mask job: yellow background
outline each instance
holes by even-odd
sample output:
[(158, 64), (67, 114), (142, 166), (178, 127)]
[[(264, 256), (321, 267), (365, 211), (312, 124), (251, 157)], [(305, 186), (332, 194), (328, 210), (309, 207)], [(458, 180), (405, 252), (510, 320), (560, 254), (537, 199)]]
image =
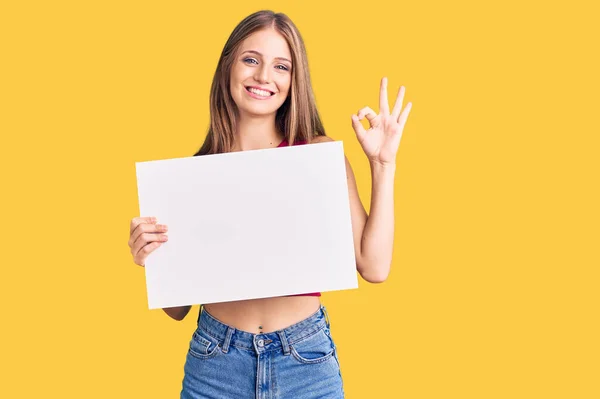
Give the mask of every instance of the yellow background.
[(343, 141), (367, 209), (370, 201), (370, 171), (351, 127), (350, 114), (367, 105), (377, 110), (379, 78), (389, 76), (391, 98), (401, 83), (413, 107), (398, 153), (396, 184), (396, 236), (393, 266), (388, 282), (376, 286), (361, 281), (359, 290), (325, 293), (348, 398), (600, 398), (599, 303), (599, 145), (598, 10), (588, 2), (408, 1), (333, 3), (322, 1), (275, 2), (221, 1), (212, 6), (200, 1), (4, 1), (0, 7), (0, 110), (2, 186), (0, 398), (178, 398), (187, 346), (196, 323), (197, 305), (183, 322), (175, 322), (160, 310), (148, 311), (143, 269), (133, 264), (127, 244), (130, 219), (138, 215), (135, 162), (192, 155), (204, 139), (208, 120), (208, 91), (220, 51), (234, 26), (245, 16), (264, 7), (289, 14), (306, 40), (316, 98), (329, 136)]

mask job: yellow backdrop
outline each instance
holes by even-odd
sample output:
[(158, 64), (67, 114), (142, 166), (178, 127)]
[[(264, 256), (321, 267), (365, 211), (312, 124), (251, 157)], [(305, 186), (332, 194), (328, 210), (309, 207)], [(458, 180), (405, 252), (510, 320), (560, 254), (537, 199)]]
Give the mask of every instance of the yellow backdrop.
[(135, 161), (191, 156), (202, 142), (208, 122), (208, 91), (220, 51), (234, 26), (246, 15), (263, 8), (288, 13), (305, 38), (318, 105), (329, 136), (343, 141), (367, 210), (370, 198), (370, 169), (351, 128), (350, 115), (366, 105), (378, 110), (379, 79), (388, 75), (391, 97), (402, 83), (413, 107), (398, 154), (396, 185), (396, 236), (392, 273), (386, 283), (374, 286), (361, 281), (359, 290), (325, 293), (348, 398), (600, 398), (599, 333), (599, 145), (598, 10), (582, 0), (565, 3), (456, 1), (325, 2), (171, 1), (5, 1), (0, 7), (0, 115), (2, 178), (2, 244), (0, 290), (2, 305), (0, 398), (178, 398), (187, 346), (196, 323), (197, 305), (183, 322), (175, 322), (160, 310), (148, 311), (143, 269), (133, 264), (127, 244), (130, 218), (138, 215)]

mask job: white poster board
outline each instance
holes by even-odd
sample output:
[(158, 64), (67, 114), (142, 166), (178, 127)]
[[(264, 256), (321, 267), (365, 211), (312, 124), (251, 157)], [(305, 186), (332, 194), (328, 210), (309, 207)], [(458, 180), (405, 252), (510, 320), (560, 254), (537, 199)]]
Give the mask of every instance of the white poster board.
[(168, 225), (169, 240), (147, 257), (145, 269), (149, 309), (358, 288), (344, 155), (342, 141), (136, 163), (140, 216), (157, 216), (158, 223)]

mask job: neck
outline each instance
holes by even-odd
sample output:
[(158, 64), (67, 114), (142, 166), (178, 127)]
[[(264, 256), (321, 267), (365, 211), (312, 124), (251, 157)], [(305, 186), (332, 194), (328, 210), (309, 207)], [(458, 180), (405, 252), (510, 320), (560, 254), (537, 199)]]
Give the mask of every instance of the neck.
[(282, 141), (284, 137), (275, 129), (275, 114), (267, 116), (262, 117), (243, 115), (238, 119), (237, 128), (235, 136), (235, 142), (233, 147), (233, 151), (242, 151), (269, 148), (277, 147)]

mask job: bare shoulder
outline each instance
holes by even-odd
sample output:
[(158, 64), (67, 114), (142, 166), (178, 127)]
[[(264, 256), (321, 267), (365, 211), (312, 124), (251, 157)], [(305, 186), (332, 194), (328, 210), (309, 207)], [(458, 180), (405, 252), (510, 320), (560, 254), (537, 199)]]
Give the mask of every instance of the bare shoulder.
[(334, 141), (333, 139), (327, 136), (317, 136), (313, 138), (312, 137), (311, 142), (312, 144), (317, 143), (327, 142), (331, 142)]
[[(335, 140), (328, 136), (316, 136), (311, 139), (311, 144), (328, 142), (332, 142), (335, 141)], [(350, 164), (347, 157), (345, 157), (346, 166), (350, 173), (352, 171), (351, 168)]]
[[(317, 136), (311, 139), (311, 144), (327, 142), (331, 142), (336, 141), (330, 137), (326, 136)], [(353, 183), (354, 181), (354, 175), (349, 161), (347, 157), (345, 155), (345, 161), (347, 174), (348, 178), (352, 180)]]

